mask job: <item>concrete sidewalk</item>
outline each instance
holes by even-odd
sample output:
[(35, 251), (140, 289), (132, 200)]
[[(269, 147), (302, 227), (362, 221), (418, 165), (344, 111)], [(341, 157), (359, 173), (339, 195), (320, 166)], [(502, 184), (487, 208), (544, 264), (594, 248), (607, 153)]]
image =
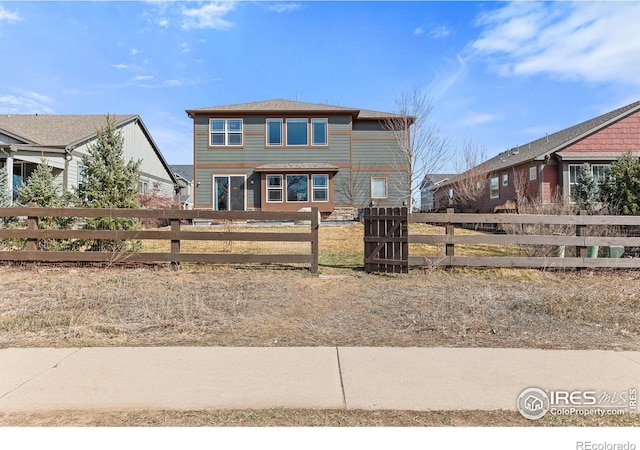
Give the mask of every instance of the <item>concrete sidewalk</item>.
[(526, 388), (619, 392), (640, 387), (640, 352), (532, 350), (516, 349), (323, 347), (306, 348), (149, 347), (133, 348), (0, 349), (0, 412), (75, 410), (105, 410), (176, 409), (180, 410), (270, 408), (447, 410), (516, 410), (517, 397)]

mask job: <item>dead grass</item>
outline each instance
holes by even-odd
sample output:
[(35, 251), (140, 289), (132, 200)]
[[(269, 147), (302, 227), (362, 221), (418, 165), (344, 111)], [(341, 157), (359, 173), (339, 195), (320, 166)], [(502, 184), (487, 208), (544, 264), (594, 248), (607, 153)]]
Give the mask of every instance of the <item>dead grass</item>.
[(433, 411), (425, 412), (407, 411), (325, 410), (265, 409), (261, 410), (146, 411), (105, 411), (101, 412), (69, 411), (0, 414), (0, 426), (20, 426), (125, 427), (380, 427), (473, 427), (484, 426), (507, 427), (544, 427), (569, 426), (587, 427), (618, 426), (627, 427), (640, 425), (640, 418), (627, 416), (607, 417), (555, 416), (533, 421), (523, 418), (518, 412), (506, 411)]
[(368, 275), (352, 270), (314, 276), (305, 270), (192, 266), (176, 271), (170, 269), (4, 268), (2, 298), (0, 302), (0, 347), (73, 346), (161, 346), (169, 345), (219, 346), (418, 346), (637, 349), (640, 343), (640, 272), (546, 272), (531, 270), (414, 270), (408, 275)]

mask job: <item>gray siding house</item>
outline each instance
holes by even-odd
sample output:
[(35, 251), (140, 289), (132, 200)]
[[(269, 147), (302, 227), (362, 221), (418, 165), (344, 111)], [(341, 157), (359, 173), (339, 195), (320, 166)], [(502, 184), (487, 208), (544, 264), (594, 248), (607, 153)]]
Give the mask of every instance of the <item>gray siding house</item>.
[(397, 206), (408, 200), (407, 173), (399, 164), (399, 147), (395, 139), (385, 126), (385, 120), (395, 114), (344, 107), (284, 100), (272, 100), (257, 102), (186, 110), (194, 125), (194, 207), (202, 209), (229, 210), (296, 211), (304, 207), (318, 207), (324, 219), (351, 219), (356, 216), (358, 208), (369, 206)]
[[(105, 127), (107, 115), (0, 115), (0, 166), (6, 166), (10, 188), (16, 197), (18, 188), (22, 185), (44, 157), (53, 171), (54, 179), (62, 192), (75, 189), (81, 183), (82, 165), (82, 157), (88, 155), (88, 148), (97, 141), (97, 131)], [(159, 196), (174, 197), (177, 181), (156, 144), (141, 119), (138, 115), (114, 115), (116, 129), (123, 134), (124, 142), (123, 155), (125, 160), (141, 160), (140, 175), (138, 182), (140, 193), (145, 193), (157, 188)]]

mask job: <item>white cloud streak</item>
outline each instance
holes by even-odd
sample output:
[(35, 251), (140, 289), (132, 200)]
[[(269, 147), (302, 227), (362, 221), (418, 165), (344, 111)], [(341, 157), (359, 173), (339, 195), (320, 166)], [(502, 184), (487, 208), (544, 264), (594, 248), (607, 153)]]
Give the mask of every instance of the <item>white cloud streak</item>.
[(298, 3), (277, 3), (269, 6), (268, 10), (278, 13), (284, 13), (297, 11), (302, 9), (302, 5)]
[(22, 20), (21, 16), (18, 13), (6, 10), (3, 6), (0, 6), (0, 22), (16, 22)]
[(481, 35), (472, 45), (477, 54), (487, 58), (498, 73), (505, 76), (547, 74), (561, 79), (608, 83), (613, 82), (640, 87), (640, 40), (637, 35), (638, 20), (640, 13), (640, 2), (587, 2), (546, 4), (542, 3), (516, 2), (477, 17), (477, 24), (483, 28)]
[(231, 27), (233, 23), (223, 18), (235, 8), (235, 2), (229, 1), (219, 2), (208, 3), (198, 8), (184, 8), (182, 11), (182, 28), (186, 30), (195, 29), (211, 29), (224, 30)]
[(447, 37), (452, 34), (451, 33), (451, 29), (450, 31), (446, 26), (442, 25), (430, 30), (429, 34), (429, 38), (432, 39), (441, 39)]

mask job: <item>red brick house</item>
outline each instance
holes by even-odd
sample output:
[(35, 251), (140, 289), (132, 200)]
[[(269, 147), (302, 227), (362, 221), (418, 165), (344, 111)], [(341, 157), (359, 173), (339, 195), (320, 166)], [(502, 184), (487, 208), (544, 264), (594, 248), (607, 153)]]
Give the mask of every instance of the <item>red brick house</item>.
[[(517, 188), (530, 199), (537, 199), (543, 202), (551, 202), (559, 197), (570, 198), (581, 166), (589, 162), (595, 179), (602, 176), (605, 168), (622, 155), (630, 151), (640, 158), (640, 100), (628, 105), (579, 124), (503, 152), (472, 169), (487, 174), (488, 182), (484, 192), (473, 209), (479, 212), (493, 212), (515, 206)], [(435, 194), (435, 207), (447, 206), (450, 202), (454, 207), (456, 180), (465, 176), (466, 172), (439, 186)]]

